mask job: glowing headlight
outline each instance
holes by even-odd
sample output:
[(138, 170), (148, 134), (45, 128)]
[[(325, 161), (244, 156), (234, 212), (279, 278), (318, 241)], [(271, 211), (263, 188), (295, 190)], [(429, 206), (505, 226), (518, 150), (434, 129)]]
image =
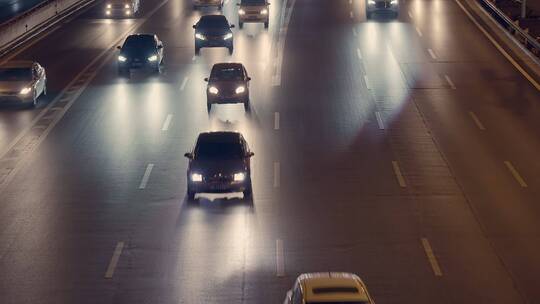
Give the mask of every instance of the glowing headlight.
[(245, 92), (245, 88), (244, 86), (240, 86), (238, 87), (237, 87), (235, 91), (237, 93), (235, 94), (240, 94)]
[(233, 34), (231, 33), (226, 34), (223, 38), (225, 40), (231, 39), (233, 36)]
[(373, 0), (369, 0), (368, 3), (368, 5), (374, 5), (377, 3)]
[(106, 8), (111, 9), (112, 7), (112, 5), (111, 4), (107, 4), (106, 7)]
[(265, 15), (269, 14), (268, 13), (268, 10), (266, 9), (264, 9), (260, 11), (260, 14)]
[(398, 4), (398, 0), (393, 0), (389, 3), (392, 5), (397, 5)]
[(239, 15), (245, 15), (245, 10), (243, 9), (239, 9), (238, 12)]
[(27, 87), (23, 88), (20, 92), (21, 95), (26, 95), (31, 92), (32, 88), (30, 87)]
[(158, 58), (157, 55), (153, 55), (147, 58), (148, 60), (148, 61), (152, 62), (157, 61)]
[(191, 175), (191, 180), (194, 182), (202, 182), (203, 179), (202, 174), (194, 173), (192, 174)]
[(127, 10), (125, 12), (126, 15), (130, 15), (131, 13), (131, 11)]
[(203, 35), (199, 33), (196, 33), (195, 36), (197, 39), (202, 40), (206, 40), (206, 37)]
[(208, 91), (210, 92), (208, 93), (214, 94), (218, 94), (219, 92), (219, 91), (216, 87), (212, 86), (210, 87), (209, 87)]
[(125, 4), (124, 8), (127, 9), (131, 8), (130, 7), (130, 5), (129, 4)]
[(106, 15), (110, 15), (111, 13), (108, 9), (106, 12)]
[(128, 59), (127, 58), (121, 55), (118, 56), (118, 61), (123, 62), (124, 62)]
[(236, 182), (240, 182), (245, 180), (245, 173), (235, 173), (234, 176), (234, 181)]

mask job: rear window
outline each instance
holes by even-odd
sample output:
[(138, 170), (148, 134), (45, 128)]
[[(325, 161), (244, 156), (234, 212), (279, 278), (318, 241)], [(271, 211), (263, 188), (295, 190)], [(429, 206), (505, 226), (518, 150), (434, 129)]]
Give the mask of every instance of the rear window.
[(211, 77), (209, 77), (213, 80), (243, 80), (243, 71), (241, 67), (228, 67), (226, 68), (214, 68), (211, 73)]
[(241, 159), (243, 156), (241, 145), (237, 143), (217, 142), (204, 142), (198, 144), (196, 148), (195, 154), (195, 158), (199, 160), (220, 160)]
[(315, 294), (334, 293), (358, 293), (358, 289), (355, 287), (323, 287), (319, 288), (313, 288), (313, 293)]
[(266, 4), (266, 0), (242, 0), (241, 3), (243, 5), (264, 5)]
[(220, 16), (216, 17), (211, 16), (211, 17), (202, 17), (198, 25), (198, 26), (202, 28), (229, 28), (229, 26), (228, 22), (225, 18)]
[(124, 46), (126, 48), (151, 48), (155, 47), (155, 40), (152, 36), (146, 35), (143, 35), (139, 36), (129, 36), (126, 40)]
[(0, 68), (0, 81), (18, 81), (31, 80), (32, 78), (32, 69), (30, 68)]

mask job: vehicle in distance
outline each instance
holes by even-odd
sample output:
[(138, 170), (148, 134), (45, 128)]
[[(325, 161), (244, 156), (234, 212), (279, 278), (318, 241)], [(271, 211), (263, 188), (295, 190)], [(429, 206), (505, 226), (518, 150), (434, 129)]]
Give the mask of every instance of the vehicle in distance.
[(161, 64), (163, 60), (164, 52), (163, 44), (155, 34), (132, 34), (127, 37), (123, 45), (117, 48), (121, 50), (117, 58), (118, 64), (118, 73), (121, 75), (129, 73), (130, 69), (149, 68), (154, 72), (159, 73)]
[(41, 95), (46, 95), (46, 83), (47, 79), (45, 70), (39, 63), (31, 61), (11, 61), (0, 65), (0, 104), (29, 104), (35, 106), (37, 105), (38, 99)]
[(243, 103), (246, 111), (250, 111), (249, 84), (251, 78), (249, 77), (245, 68), (241, 63), (218, 63), (213, 65), (209, 78), (203, 79), (208, 82), (207, 89), (207, 108), (209, 113), (213, 104)]
[(300, 275), (296, 280), (292, 290), (288, 290), (284, 304), (310, 304), (317, 303), (321, 304), (325, 303), (338, 304), (373, 304), (374, 302), (369, 294), (365, 285), (361, 279), (356, 274), (337, 272), (325, 272), (323, 273), (309, 273)]
[(201, 17), (199, 21), (192, 27), (195, 29), (194, 40), (195, 38), (195, 53), (199, 54), (201, 48), (206, 47), (227, 47), (231, 55), (233, 52), (233, 34), (231, 29), (235, 26), (229, 23), (225, 16), (221, 15), (206, 15)]
[(399, 13), (399, 0), (366, 0), (366, 16), (368, 19), (372, 18), (374, 13), (388, 13), (392, 15), (392, 17), (397, 18)]
[(140, 0), (106, 0), (104, 3), (105, 7), (104, 9), (106, 17), (130, 17), (134, 15), (138, 12), (140, 4)]
[(196, 9), (200, 7), (215, 6), (217, 6), (219, 10), (223, 8), (224, 0), (193, 0), (193, 8)]
[(187, 174), (187, 195), (189, 200), (193, 200), (196, 193), (222, 193), (243, 192), (245, 199), (250, 197), (252, 193), (251, 175), (250, 168), (250, 159), (255, 154), (250, 151), (247, 143), (242, 135), (237, 132), (206, 132), (199, 135), (193, 150), (185, 155), (189, 160), (189, 164)]
[(238, 24), (239, 24), (239, 28), (243, 28), (243, 23), (264, 23), (264, 27), (268, 29), (269, 23), (269, 7), (270, 3), (266, 0), (241, 0), (238, 4), (239, 7), (238, 12), (239, 19)]

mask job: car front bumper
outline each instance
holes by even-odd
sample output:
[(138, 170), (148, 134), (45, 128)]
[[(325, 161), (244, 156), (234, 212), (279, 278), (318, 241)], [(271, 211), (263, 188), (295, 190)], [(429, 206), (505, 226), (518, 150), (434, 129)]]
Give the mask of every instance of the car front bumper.
[(246, 103), (249, 101), (249, 97), (248, 93), (238, 94), (236, 94), (232, 96), (225, 96), (218, 94), (213, 94), (207, 93), (207, 103), (212, 104), (227, 104), (242, 103)]
[(33, 95), (30, 93), (26, 95), (15, 94), (17, 95), (0, 95), (0, 105), (6, 105), (13, 104), (11, 105), (20, 104), (29, 103), (33, 102)]
[(247, 14), (247, 13), (243, 15), (239, 15), (239, 21), (243, 23), (263, 23), (269, 22), (269, 19), (268, 14), (264, 15), (260, 14)]
[(233, 46), (233, 40), (231, 39), (227, 40), (221, 39), (213, 39), (201, 40), (196, 38), (195, 45), (197, 48), (210, 47), (225, 47), (229, 48)]
[(196, 183), (191, 181), (188, 185), (191, 192), (196, 193), (222, 193), (241, 192), (245, 191), (249, 189), (249, 178), (248, 180), (241, 182), (224, 181), (216, 182), (209, 182), (205, 181)]
[(221, 6), (221, 0), (194, 0), (193, 3), (194, 6)]
[(118, 67), (122, 69), (154, 69), (158, 67), (159, 65), (158, 61), (151, 62), (147, 61), (135, 61), (131, 60), (133, 61), (119, 62), (118, 63)]

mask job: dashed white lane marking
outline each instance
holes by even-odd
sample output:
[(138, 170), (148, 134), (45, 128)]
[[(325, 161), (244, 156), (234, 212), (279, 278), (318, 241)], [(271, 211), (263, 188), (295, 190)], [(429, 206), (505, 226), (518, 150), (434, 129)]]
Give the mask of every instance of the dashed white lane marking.
[(354, 18), (354, 15), (352, 11), (350, 11), (350, 17), (351, 19)]
[(172, 116), (172, 114), (168, 114), (168, 115), (165, 120), (164, 122), (161, 130), (163, 131), (167, 131), (171, 122), (173, 114)]
[(420, 29), (416, 26), (415, 25), (415, 29), (419, 36), (422, 37), (423, 35)]
[(189, 78), (188, 77), (184, 77), (184, 78), (181, 84), (180, 89), (182, 91), (184, 90)]
[(434, 51), (430, 48), (429, 50), (428, 48), (428, 51), (433, 60), (437, 60), (437, 57)]
[(274, 130), (279, 130), (280, 126), (280, 116), (279, 112), (275, 112), (274, 115)]
[(385, 129), (384, 125), (380, 112), (375, 112), (375, 114), (379, 128), (380, 130), (384, 130)]
[(139, 189), (145, 189), (150, 176), (154, 166), (154, 164), (148, 164), (139, 186)]
[(280, 185), (280, 163), (278, 162), (274, 162), (274, 181), (273, 179), (274, 184), (274, 188), (278, 188)]
[(356, 36), (357, 36), (357, 32), (355, 28), (352, 28), (353, 35)]
[(504, 162), (506, 166), (513, 176), (517, 181), (520, 185), (520, 186), (524, 188), (528, 187), (527, 183), (525, 181), (519, 173), (512, 164), (508, 161), (504, 161)]
[(469, 110), (469, 114), (472, 119), (480, 130), (485, 130), (485, 128), (481, 121), (479, 119), (474, 112), (470, 111)]
[(425, 252), (429, 262), (436, 277), (437, 276), (442, 276), (442, 272), (440, 268), (439, 264), (434, 254), (431, 246), (427, 238), (421, 238), (421, 241)]
[(281, 239), (277, 239), (276, 242), (276, 276), (279, 277), (283, 277), (285, 276), (285, 272), (284, 251), (283, 242)]
[(406, 187), (406, 183), (401, 171), (401, 170), (397, 161), (392, 161), (392, 163), (393, 169), (397, 179), (398, 183), (400, 186), (400, 187), (404, 188)]
[(488, 39), (507, 60), (527, 79), (536, 89), (540, 91), (540, 84), (532, 78), (530, 74), (523, 69), (499, 44), (472, 16), (458, 0), (455, 0), (458, 5), (465, 13), (468, 17), (475, 25)]
[(445, 78), (450, 87), (454, 90), (456, 89), (456, 87), (452, 80), (451, 79), (448, 75), (445, 75)]
[(366, 75), (364, 75), (364, 79), (366, 86), (368, 90), (371, 90), (371, 87), (368, 76)]
[(109, 279), (113, 277), (115, 269), (119, 260), (121, 254), (124, 247), (124, 242), (118, 242), (113, 253), (113, 255), (111, 259), (105, 274), (105, 278)]
[(408, 14), (411, 20), (412, 18), (413, 20), (413, 15), (410, 10), (409, 12), (408, 10)]
[(360, 49), (358, 47), (357, 49), (357, 53), (356, 51), (358, 59), (361, 60), (363, 59), (363, 57)]

